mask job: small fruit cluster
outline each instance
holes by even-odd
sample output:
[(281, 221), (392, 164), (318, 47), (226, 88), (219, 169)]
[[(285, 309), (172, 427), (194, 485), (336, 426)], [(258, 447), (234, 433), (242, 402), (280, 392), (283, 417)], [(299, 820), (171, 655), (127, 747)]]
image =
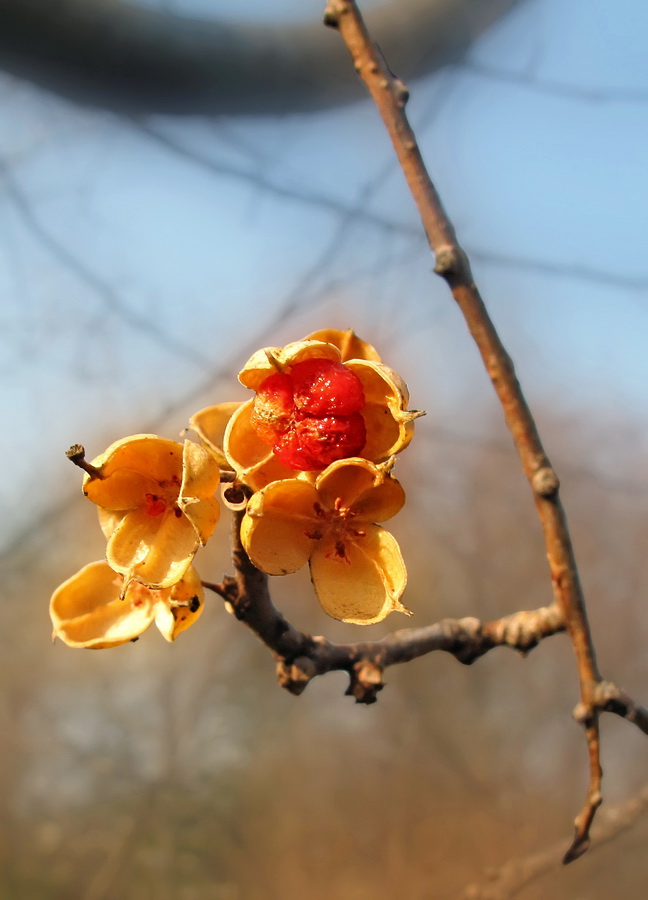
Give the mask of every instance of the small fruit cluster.
[(239, 374), (239, 381), (256, 393), (249, 402), (220, 404), (197, 412), (189, 421), (201, 444), (185, 441), (184, 445), (152, 435), (133, 435), (116, 442), (92, 462), (86, 462), (83, 448), (75, 445), (67, 455), (85, 471), (83, 491), (99, 508), (99, 521), (107, 539), (106, 560), (89, 564), (53, 592), (50, 609), (55, 635), (72, 647), (111, 647), (133, 640), (154, 621), (169, 641), (195, 621), (202, 610), (202, 584), (192, 565), (196, 551), (211, 538), (220, 514), (215, 494), (222, 476), (249, 497), (241, 522), (241, 541), (253, 564), (268, 575), (288, 574), (308, 563), (317, 596), (326, 613), (343, 621), (372, 625), (392, 611), (408, 612), (400, 600), (406, 584), (406, 570), (397, 542), (379, 523), (395, 515), (406, 501), (402, 487), (392, 475), (395, 456), (411, 442), (414, 419), (422, 413), (407, 410), (408, 390), (397, 374), (382, 364), (376, 350), (353, 333), (327, 329), (283, 348), (269, 347), (255, 353)]

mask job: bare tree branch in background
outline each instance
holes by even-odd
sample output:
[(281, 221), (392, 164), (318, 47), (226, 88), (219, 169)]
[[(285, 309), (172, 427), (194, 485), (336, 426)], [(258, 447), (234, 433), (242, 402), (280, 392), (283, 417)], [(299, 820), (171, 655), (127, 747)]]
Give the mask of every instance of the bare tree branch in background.
[[(463, 900), (513, 900), (525, 887), (558, 868), (562, 844), (555, 844), (547, 848), (522, 858), (512, 859), (500, 867), (490, 872), (483, 884), (473, 884), (468, 886), (463, 893)], [(614, 839), (633, 826), (648, 807), (648, 787), (644, 787), (634, 797), (605, 809), (599, 817), (597, 824), (593, 829), (593, 849), (598, 849)]]
[[(105, 107), (121, 112), (264, 114), (315, 109), (347, 102), (360, 96), (344, 56), (343, 48), (313, 24), (257, 26), (191, 18), (149, 9), (125, 0), (0, 0), (0, 67), (83, 104)], [(478, 34), (521, 0), (391, 0), (370, 15), (376, 33), (397, 66), (411, 78), (460, 60)]]
[(461, 69), (476, 76), (500, 83), (516, 86), (520, 86), (537, 93), (575, 100), (579, 102), (601, 104), (621, 103), (644, 104), (648, 101), (648, 90), (637, 88), (618, 88), (612, 87), (592, 88), (537, 78), (533, 73), (513, 71), (471, 61), (461, 62)]
[[(217, 161), (191, 147), (185, 145), (174, 136), (142, 118), (130, 117), (134, 127), (178, 157), (183, 158), (218, 176), (223, 176), (247, 183), (282, 200), (329, 211), (340, 216), (342, 221), (354, 220), (390, 232), (411, 238), (417, 242), (422, 239), (420, 228), (371, 210), (368, 203), (357, 202), (353, 205), (314, 189), (310, 185), (297, 188), (263, 175), (256, 170)], [(578, 264), (552, 262), (547, 260), (503, 254), (473, 246), (469, 248), (472, 260), (503, 268), (615, 286), (628, 291), (645, 292), (648, 287), (648, 276), (620, 271), (616, 272)], [(369, 183), (364, 188), (360, 199), (366, 200), (373, 184)]]
[(0, 157), (0, 184), (34, 238), (82, 284), (90, 289), (106, 311), (118, 317), (129, 327), (180, 357), (200, 368), (209, 368), (210, 360), (162, 329), (148, 316), (140, 315), (120, 296), (119, 292), (100, 276), (91, 270), (82, 258), (69, 249), (59, 238), (45, 227), (34, 210), (29, 198), (11, 172), (10, 166)]

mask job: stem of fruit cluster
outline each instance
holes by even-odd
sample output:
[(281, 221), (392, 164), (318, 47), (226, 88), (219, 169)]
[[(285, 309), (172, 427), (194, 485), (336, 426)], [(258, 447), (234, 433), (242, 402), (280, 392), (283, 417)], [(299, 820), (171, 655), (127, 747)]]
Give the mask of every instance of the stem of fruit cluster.
[(80, 444), (74, 444), (66, 452), (67, 458), (75, 465), (80, 468), (93, 478), (100, 479), (104, 477), (100, 470), (87, 461), (85, 457), (85, 448)]

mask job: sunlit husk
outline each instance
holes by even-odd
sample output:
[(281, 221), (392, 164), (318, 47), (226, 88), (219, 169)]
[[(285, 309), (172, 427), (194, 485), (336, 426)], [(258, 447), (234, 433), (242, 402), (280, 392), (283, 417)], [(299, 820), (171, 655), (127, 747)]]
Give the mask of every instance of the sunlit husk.
[(413, 436), (413, 421), (423, 413), (408, 410), (409, 393), (406, 385), (399, 375), (387, 366), (368, 360), (351, 360), (346, 365), (361, 381), (365, 396), (365, 405), (362, 411), (367, 433), (367, 440), (361, 452), (362, 456), (375, 462), (380, 462), (401, 451), (408, 445)]
[(239, 402), (227, 402), (205, 408), (192, 415), (189, 421), (189, 428), (194, 431), (202, 443), (212, 454), (221, 468), (229, 468), (230, 466), (224, 451), (224, 441), (225, 431), (232, 416), (243, 404)]
[(352, 329), (342, 330), (330, 328), (320, 330), (308, 335), (306, 340), (317, 340), (332, 344), (339, 349), (343, 363), (352, 359), (360, 359), (369, 360), (380, 363), (381, 359), (378, 353), (373, 346), (360, 339)]
[(399, 482), (391, 476), (385, 466), (378, 466), (362, 458), (351, 458), (332, 463), (317, 479), (316, 485), (321, 502), (328, 508), (333, 509), (336, 503), (350, 510), (356, 519), (373, 523), (385, 521), (398, 513), (405, 503), (405, 493)]
[(199, 538), (193, 525), (185, 515), (177, 516), (172, 509), (157, 517), (151, 517), (143, 510), (135, 510), (128, 513), (118, 525), (108, 541), (106, 558), (110, 566), (128, 580), (134, 578), (151, 588), (161, 588), (170, 587), (182, 577), (190, 564), (199, 546)]
[(135, 435), (117, 442), (92, 463), (99, 470), (97, 475), (85, 475), (83, 492), (100, 507), (100, 524), (108, 540), (106, 558), (110, 566), (128, 580), (136, 579), (153, 589), (168, 588), (182, 578), (200, 544), (204, 544), (212, 534), (219, 518), (219, 504), (215, 496), (220, 480), (219, 467), (209, 450), (188, 440), (181, 444), (151, 435)]
[(87, 565), (57, 588), (51, 598), (50, 611), (55, 636), (71, 647), (99, 649), (114, 647), (134, 639), (147, 629), (154, 620), (154, 598), (151, 593), (145, 598), (128, 591), (122, 600), (119, 595), (123, 587), (123, 578), (112, 571), (105, 561), (97, 561)]
[(320, 604), (328, 615), (343, 622), (364, 625), (377, 624), (393, 611), (410, 614), (400, 601), (407, 582), (406, 568), (397, 542), (391, 534), (377, 525), (367, 525), (363, 536), (341, 543), (333, 534), (317, 544), (311, 556), (310, 563), (311, 578)]
[(172, 642), (176, 639), (178, 635), (194, 624), (201, 615), (204, 607), (204, 592), (201, 581), (195, 569), (191, 566), (181, 580), (166, 591), (160, 593), (165, 595), (164, 602), (158, 602), (155, 609), (155, 623), (160, 632), (167, 641)]
[(220, 483), (220, 471), (212, 455), (203, 447), (189, 441), (185, 441), (183, 451), (183, 473), (178, 502), (178, 506), (189, 520), (194, 528), (201, 544), (205, 544), (213, 533), (219, 518), (220, 508), (215, 495)]
[(98, 516), (101, 529), (106, 539), (110, 538), (118, 524), (119, 524), (126, 514), (124, 511), (116, 511), (104, 509), (103, 507), (98, 507)]
[(273, 483), (252, 496), (241, 525), (241, 540), (254, 565), (262, 571), (272, 575), (288, 574), (301, 568), (309, 559), (321, 524), (316, 513), (318, 497), (315, 487), (306, 481), (292, 479)]
[(164, 637), (170, 641), (196, 621), (203, 609), (203, 589), (196, 571), (191, 568), (183, 580), (168, 590), (151, 590), (137, 582), (129, 582), (124, 592), (124, 579), (113, 571), (104, 560), (86, 566), (61, 585), (51, 597), (50, 612), (55, 635), (69, 646), (77, 648), (104, 649), (121, 645), (137, 638), (155, 621)]
[(360, 624), (373, 624), (382, 620), (392, 611), (408, 612), (399, 600), (407, 582), (406, 568), (396, 540), (375, 522), (385, 520), (396, 514), (403, 505), (405, 497), (402, 487), (390, 474), (391, 464), (375, 465), (361, 457), (334, 462), (313, 482), (302, 477), (273, 482), (252, 496), (241, 526), (242, 542), (254, 565), (268, 574), (279, 575), (296, 571), (309, 559), (312, 579), (321, 605), (328, 614), (339, 620)]
[(250, 400), (239, 408), (230, 419), (225, 433), (224, 446), (229, 465), (236, 471), (237, 477), (255, 491), (260, 489), (273, 481), (294, 477), (296, 472), (284, 466), (278, 461), (269, 445), (262, 441), (252, 426), (250, 420), (253, 409), (253, 401)]
[(100, 477), (88, 475), (84, 476), (83, 490), (87, 497), (99, 506), (112, 510), (122, 510), (133, 509), (143, 504), (146, 493), (155, 493), (161, 485), (179, 491), (182, 472), (182, 445), (174, 441), (165, 440), (153, 435), (133, 435), (115, 442), (102, 454), (92, 461), (92, 465), (100, 471)]
[(267, 377), (276, 372), (284, 372), (297, 363), (311, 358), (324, 359), (340, 362), (341, 358), (338, 348), (327, 342), (311, 340), (305, 340), (291, 343), (282, 348), (276, 347), (263, 348), (255, 353), (248, 361), (238, 375), (240, 382), (247, 387), (256, 390)]

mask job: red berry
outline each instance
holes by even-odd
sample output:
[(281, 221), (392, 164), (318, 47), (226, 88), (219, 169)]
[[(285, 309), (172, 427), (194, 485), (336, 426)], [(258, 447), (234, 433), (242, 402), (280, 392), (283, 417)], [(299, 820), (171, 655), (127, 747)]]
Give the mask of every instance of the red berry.
[(357, 455), (366, 442), (366, 426), (360, 411), (365, 405), (364, 393), (361, 382), (352, 371), (340, 363), (324, 359), (308, 359), (294, 365), (290, 374), (274, 373), (262, 382), (256, 393), (251, 418), (251, 425), (262, 440), (271, 445), (278, 460), (289, 468), (299, 470), (321, 470), (336, 460)]
[(348, 415), (359, 412), (365, 404), (364, 392), (359, 378), (349, 369), (342, 364), (331, 360), (315, 358), (296, 363), (291, 370), (295, 405), (301, 412), (311, 416)]
[(337, 460), (358, 455), (366, 441), (366, 429), (363, 417), (359, 412), (348, 415), (337, 415), (318, 418), (306, 416), (295, 420), (292, 428), (279, 438), (273, 449), (280, 462), (290, 468), (300, 470), (320, 470)]
[(274, 373), (264, 380), (257, 391), (254, 401), (254, 406), (251, 418), (251, 423), (261, 439), (269, 443), (274, 443), (278, 436), (290, 427), (294, 411), (293, 392), (293, 386), (291, 376), (280, 373)]

